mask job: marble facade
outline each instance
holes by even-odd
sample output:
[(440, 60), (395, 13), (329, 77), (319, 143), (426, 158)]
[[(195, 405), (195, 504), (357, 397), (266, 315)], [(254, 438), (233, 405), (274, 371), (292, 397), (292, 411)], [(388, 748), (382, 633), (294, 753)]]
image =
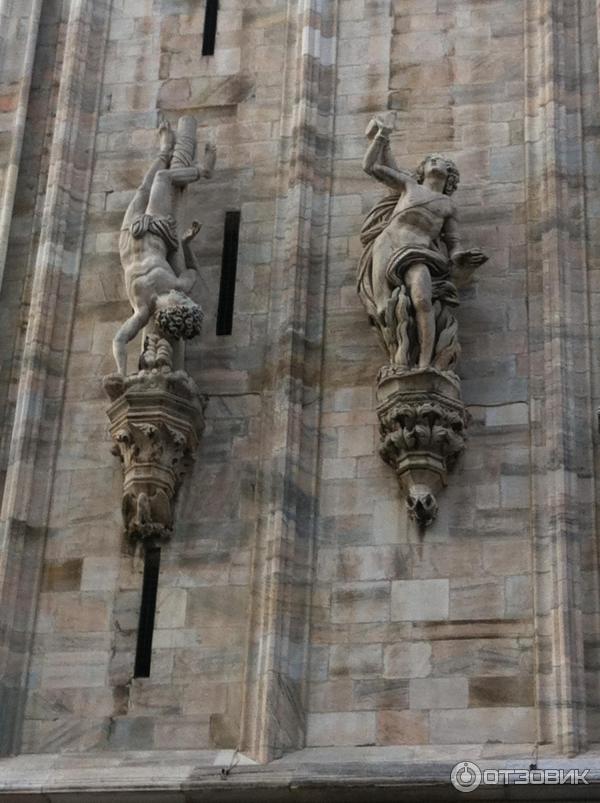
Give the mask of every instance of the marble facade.
[[(451, 799), (450, 768), (461, 759), (487, 764), (589, 767), (600, 782), (600, 588), (597, 515), (600, 316), (599, 11), (594, 0), (220, 0), (215, 56), (201, 56), (205, 3), (188, 0), (23, 0), (0, 3), (0, 490), (2, 494), (0, 574), (0, 800), (132, 800), (281, 799), (285, 789), (323, 790), (349, 801), (358, 788), (375, 800), (427, 788), (433, 799)], [(157, 143), (157, 124), (195, 116), (199, 142), (216, 142), (219, 160), (213, 178), (188, 186), (184, 214), (204, 224), (195, 249), (201, 276), (189, 296), (204, 309), (203, 333), (187, 348), (186, 369), (207, 399), (203, 437), (179, 494), (173, 537), (162, 551), (150, 678), (133, 677), (144, 560), (122, 534), (122, 470), (113, 456), (102, 377), (112, 372), (111, 339), (130, 313), (119, 258), (120, 222)], [(397, 160), (415, 166), (428, 152), (441, 152), (461, 167), (456, 197), (466, 247), (480, 246), (488, 257), (476, 284), (460, 292), (461, 395), (470, 417), (465, 451), (459, 456), (434, 520), (423, 533), (403, 506), (394, 472), (380, 460), (374, 379), (383, 361), (355, 290), (362, 220), (385, 192), (362, 172), (365, 126), (384, 107), (398, 115), (392, 143)], [(242, 213), (232, 335), (215, 335), (225, 211)]]

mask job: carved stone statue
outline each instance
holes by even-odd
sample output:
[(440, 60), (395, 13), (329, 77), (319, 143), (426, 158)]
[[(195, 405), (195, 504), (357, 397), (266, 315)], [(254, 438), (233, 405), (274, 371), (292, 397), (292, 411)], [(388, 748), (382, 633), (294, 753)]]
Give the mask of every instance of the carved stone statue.
[[(113, 341), (113, 351), (119, 374), (126, 375), (127, 359), (127, 344), (150, 322), (152, 329), (158, 328), (179, 344), (182, 338), (189, 339), (200, 332), (202, 319), (201, 309), (187, 297), (197, 278), (198, 265), (189, 244), (200, 231), (200, 224), (196, 220), (180, 239), (175, 216), (178, 197), (177, 192), (201, 177), (209, 178), (212, 174), (216, 157), (215, 145), (207, 144), (203, 169), (193, 163), (196, 148), (194, 120), (192, 138), (186, 131), (192, 118), (182, 118), (186, 123), (180, 127), (183, 132), (177, 139), (169, 124), (165, 122), (160, 125), (160, 151), (136, 192), (126, 212), (120, 234), (119, 247), (127, 294), (134, 312), (119, 329)], [(176, 369), (182, 369), (182, 349), (180, 347), (174, 359)]]
[(459, 171), (452, 161), (437, 155), (427, 156), (414, 173), (398, 167), (391, 152), (389, 138), (393, 124), (389, 116), (373, 119), (366, 130), (370, 141), (362, 166), (367, 173), (394, 190), (376, 205), (367, 218), (361, 232), (364, 249), (359, 266), (358, 293), (392, 363), (405, 368), (433, 366), (442, 369), (452, 368), (458, 355), (457, 330), (456, 322), (449, 309), (458, 305), (457, 291), (451, 277), (453, 271), (462, 281), (488, 259), (479, 249), (463, 250), (459, 238), (456, 208), (451, 196), (459, 184)]
[(460, 383), (453, 370), (460, 351), (457, 334), (457, 323), (452, 311), (458, 304), (457, 286), (469, 284), (474, 271), (488, 259), (479, 249), (463, 250), (459, 237), (456, 206), (451, 198), (459, 183), (459, 171), (452, 161), (438, 155), (427, 156), (414, 172), (398, 167), (390, 150), (390, 135), (394, 128), (393, 113), (372, 118), (366, 132), (369, 144), (363, 163), (363, 170), (393, 190), (368, 215), (361, 231), (361, 241), (364, 247), (358, 270), (357, 291), (389, 361), (380, 371), (378, 379), (378, 411), (382, 441), (381, 452), (383, 459), (394, 467), (405, 490), (409, 512), (423, 526), (432, 522), (437, 512), (435, 492), (446, 483), (448, 471), (463, 447), (467, 415), (460, 397)]
[[(120, 234), (119, 246), (127, 293), (133, 313), (116, 333), (112, 346), (118, 373), (105, 377), (104, 386), (112, 402), (108, 411), (114, 443), (113, 453), (120, 457), (124, 467), (124, 486), (122, 506), (126, 534), (147, 544), (168, 538), (172, 534), (175, 499), (186, 469), (190, 463), (204, 425), (203, 412), (206, 401), (184, 368), (184, 341), (200, 334), (203, 314), (201, 309), (188, 295), (196, 281), (198, 265), (190, 244), (201, 229), (197, 220), (180, 236), (179, 211), (185, 187), (203, 177), (210, 178), (215, 164), (216, 148), (210, 144), (206, 146), (203, 167), (195, 165), (197, 121), (191, 117), (181, 117), (175, 133), (165, 121), (159, 128), (160, 150), (127, 209)], [(127, 346), (144, 329), (138, 371), (127, 375)]]

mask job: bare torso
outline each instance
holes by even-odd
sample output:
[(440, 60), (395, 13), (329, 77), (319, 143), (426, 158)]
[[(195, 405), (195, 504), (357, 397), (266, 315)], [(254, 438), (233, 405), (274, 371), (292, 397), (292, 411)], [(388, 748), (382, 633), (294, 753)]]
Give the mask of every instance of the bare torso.
[(132, 284), (137, 278), (148, 275), (156, 268), (163, 269), (172, 272), (172, 268), (167, 258), (167, 248), (163, 238), (148, 231), (141, 238), (134, 238), (129, 229), (124, 227), (120, 232), (119, 248), (127, 292), (131, 296), (130, 289)]
[(430, 249), (434, 241), (438, 239), (448, 218), (454, 216), (454, 204), (448, 196), (431, 190), (415, 182), (407, 183), (406, 191), (403, 192), (385, 229), (379, 236), (374, 245), (374, 251), (382, 257), (382, 252), (395, 250), (407, 246), (422, 246)]

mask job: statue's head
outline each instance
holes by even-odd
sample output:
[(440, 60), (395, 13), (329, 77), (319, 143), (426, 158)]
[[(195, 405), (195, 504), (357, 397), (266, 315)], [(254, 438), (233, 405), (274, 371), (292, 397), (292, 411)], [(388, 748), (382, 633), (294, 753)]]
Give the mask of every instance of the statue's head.
[(186, 295), (179, 291), (173, 290), (168, 293), (159, 296), (156, 300), (154, 317), (159, 330), (164, 336), (176, 339), (189, 339), (201, 333), (203, 316), (201, 308)]
[(446, 179), (443, 191), (444, 194), (450, 195), (454, 193), (460, 181), (460, 174), (456, 165), (453, 161), (438, 154), (430, 154), (420, 163), (416, 170), (416, 176), (418, 183), (424, 183), (428, 175), (439, 176), (444, 175)]

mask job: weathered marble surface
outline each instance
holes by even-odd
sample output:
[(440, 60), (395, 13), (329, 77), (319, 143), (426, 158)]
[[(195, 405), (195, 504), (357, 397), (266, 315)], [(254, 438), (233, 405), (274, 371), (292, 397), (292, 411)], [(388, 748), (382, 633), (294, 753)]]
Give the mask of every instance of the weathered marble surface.
[[(13, 803), (43, 795), (51, 803), (69, 803), (86, 794), (86, 801), (101, 803), (111, 800), (123, 803), (151, 800), (186, 803), (204, 800), (245, 801), (311, 801), (319, 797), (354, 803), (364, 800), (383, 801), (405, 800), (415, 803), (423, 801), (459, 801), (465, 797), (450, 786), (449, 779), (452, 768), (466, 754), (457, 749), (386, 747), (375, 750), (371, 748), (351, 748), (307, 749), (293, 752), (265, 766), (256, 766), (246, 757), (233, 751), (144, 751), (79, 758), (75, 756), (39, 756), (8, 759), (0, 763), (0, 800)], [(600, 760), (597, 753), (587, 753), (578, 759), (569, 761), (553, 755), (538, 759), (538, 768), (589, 769), (589, 784), (569, 787), (533, 786), (486, 787), (470, 794), (469, 799), (481, 801), (502, 800), (560, 800), (565, 803), (577, 800), (600, 800)], [(470, 744), (469, 757), (483, 769), (527, 769), (531, 762), (531, 745), (514, 745), (509, 757), (497, 745), (485, 748)]]
[[(40, 753), (52, 768), (75, 752), (92, 763), (143, 748), (153, 763), (161, 750), (194, 750), (185, 778), (202, 750), (237, 747), (263, 762), (309, 742), (311, 762), (329, 756), (338, 777), (357, 760), (395, 755), (408, 762), (496, 752), (528, 761), (539, 736), (551, 756), (581, 750), (598, 740), (598, 563), (595, 537), (597, 440), (592, 413), (600, 399), (598, 295), (600, 262), (598, 132), (598, 11), (593, 0), (396, 0), (258, 3), (222, 0), (215, 58), (201, 58), (202, 4), (121, 0), (56, 2), (43, 5), (0, 301), (3, 521), (0, 562), (2, 661), (9, 715), (1, 718), (3, 749)], [(220, 172), (207, 196), (195, 188), (189, 204), (204, 222), (203, 286), (196, 290), (206, 312), (204, 342), (189, 350), (189, 370), (211, 396), (198, 460), (180, 501), (177, 537), (163, 556), (151, 679), (132, 680), (142, 564), (123, 547), (120, 516), (121, 470), (111, 456), (100, 377), (112, 370), (109, 341), (128, 312), (115, 234), (146, 163), (140, 155), (154, 143), (158, 111), (172, 120), (191, 112), (218, 137)], [(382, 362), (354, 289), (360, 224), (379, 192), (360, 171), (366, 123), (385, 104), (410, 115), (412, 139), (398, 142), (398, 156), (409, 164), (438, 149), (459, 162), (465, 178), (456, 194), (469, 244), (481, 245), (493, 266), (460, 300), (462, 390), (472, 416), (468, 449), (458, 463), (440, 514), (422, 541), (398, 503), (396, 480), (377, 456), (372, 379)], [(225, 209), (242, 210), (234, 330), (228, 339), (213, 334)], [(29, 18), (14, 28), (19, 46), (0, 49), (17, 70), (0, 92), (0, 104), (20, 97)], [(15, 115), (0, 108), (0, 165), (10, 162)], [(0, 765), (31, 768), (35, 759), (29, 754)], [(213, 766), (196, 783), (222, 783)], [(479, 743), (455, 747), (468, 731)], [(93, 772), (84, 783), (107, 783)]]

